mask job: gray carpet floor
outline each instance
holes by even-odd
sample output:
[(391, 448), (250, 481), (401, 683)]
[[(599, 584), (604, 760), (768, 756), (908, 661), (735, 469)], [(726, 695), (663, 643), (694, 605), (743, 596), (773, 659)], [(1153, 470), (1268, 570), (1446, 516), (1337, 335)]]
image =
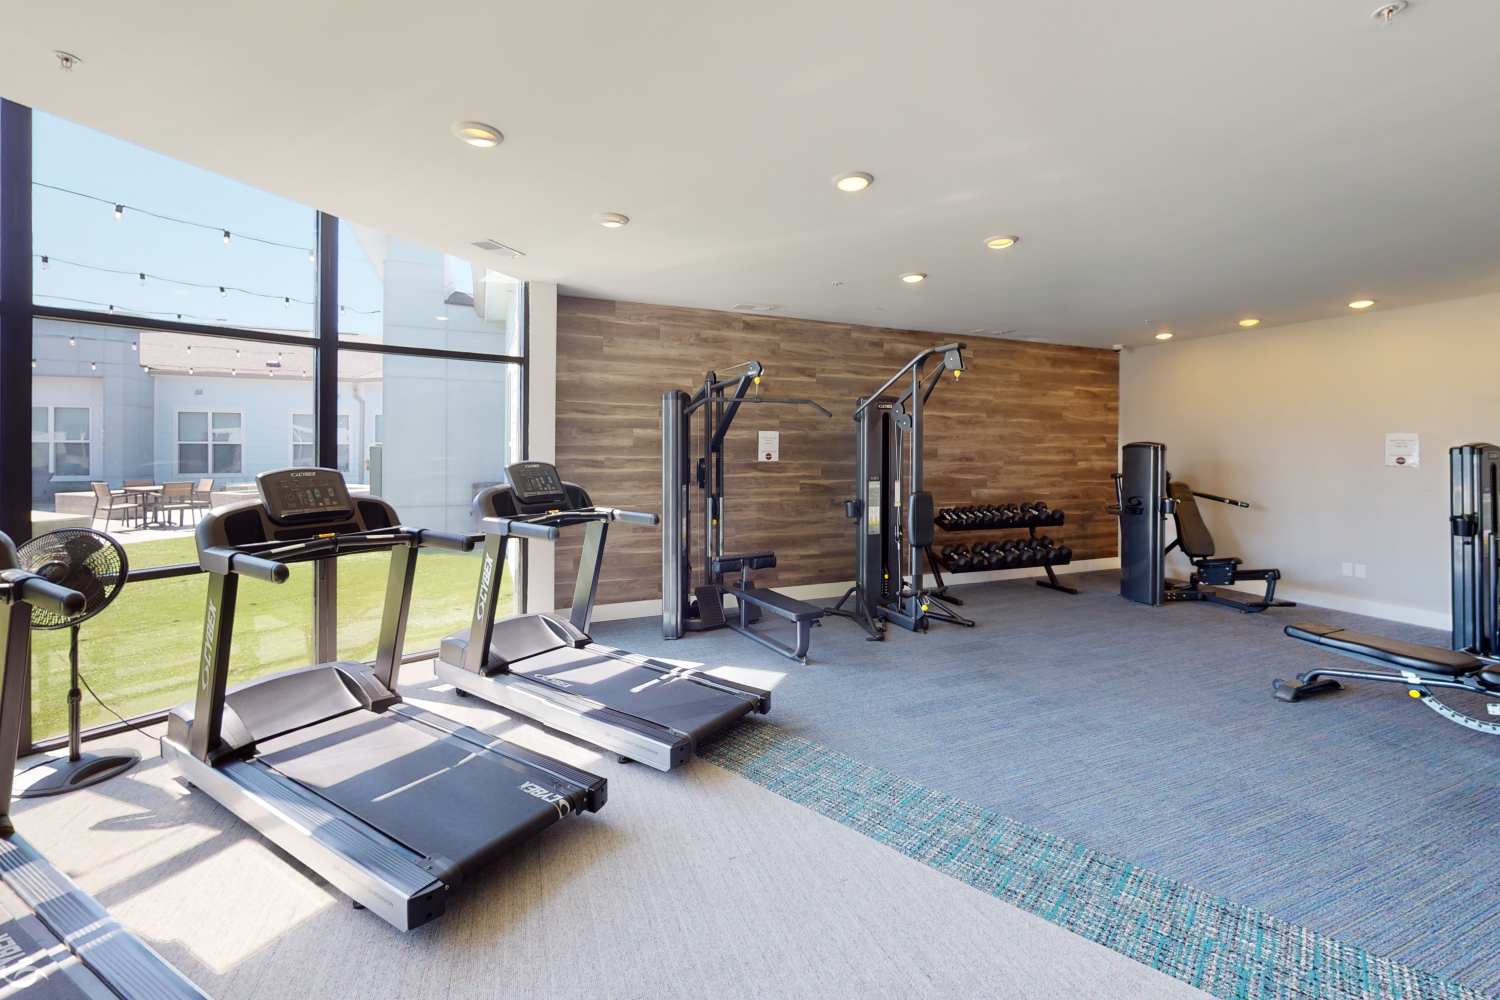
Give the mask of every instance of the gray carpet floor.
[(1399, 685), (1366, 685), (1296, 705), (1273, 700), (1270, 681), (1307, 669), (1327, 655), (1281, 635), (1282, 625), (1305, 619), (1324, 620), (1416, 641), (1445, 643), (1445, 634), (1311, 608), (1279, 609), (1253, 617), (1202, 603), (1150, 608), (1123, 601), (1113, 573), (1071, 577), (1084, 592), (1070, 597), (1021, 581), (956, 588), (976, 629), (937, 625), (925, 636), (892, 629), (886, 643), (870, 643), (853, 623), (832, 619), (815, 632), (810, 666), (797, 666), (728, 631), (665, 642), (655, 619), (599, 624), (592, 630), (599, 640), (683, 662), (730, 666), (730, 675), (777, 685), (771, 720), (788, 731), (887, 771), (1124, 859), (1190, 885), (1483, 990), (1500, 992), (1500, 740), (1455, 726), (1405, 696)]
[(128, 926), (217, 998), (281, 1000), (288, 997), (429, 998), (830, 998), (993, 997), (1200, 1000), (1207, 995), (948, 876), (743, 778), (700, 759), (669, 775), (615, 761), (505, 717), (473, 700), (460, 702), (419, 664), (408, 671), (407, 699), (609, 777), (610, 801), (599, 814), (570, 818), (461, 890), (444, 918), (403, 936), (296, 867), (205, 796), (182, 788), (143, 737), (128, 736), (147, 759), (127, 776), (65, 797), (17, 803), (17, 828)]

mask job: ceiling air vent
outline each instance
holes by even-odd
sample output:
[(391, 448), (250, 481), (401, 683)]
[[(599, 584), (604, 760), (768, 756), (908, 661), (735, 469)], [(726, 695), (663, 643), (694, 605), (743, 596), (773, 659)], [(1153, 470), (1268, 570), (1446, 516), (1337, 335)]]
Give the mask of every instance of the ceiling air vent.
[(523, 252), (493, 239), (482, 239), (471, 244), (481, 250), (492, 252), (499, 252), (514, 258), (524, 256)]

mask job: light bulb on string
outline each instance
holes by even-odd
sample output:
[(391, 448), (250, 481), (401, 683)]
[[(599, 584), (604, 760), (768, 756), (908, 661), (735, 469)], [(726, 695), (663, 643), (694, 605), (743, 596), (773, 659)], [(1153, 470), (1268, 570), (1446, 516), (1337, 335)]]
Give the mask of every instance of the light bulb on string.
[(231, 242), (231, 232), (227, 229), (222, 232), (222, 241), (227, 247)]
[(90, 361), (90, 371), (97, 371), (97, 366), (96, 362)]
[(193, 366), (189, 366), (188, 370), (188, 374), (191, 376), (195, 374), (195, 369)]
[(44, 271), (48, 270), (49, 264), (49, 257), (46, 255), (42, 255), (40, 259), (41, 261), (40, 268)]
[(118, 203), (114, 205), (113, 213), (116, 220), (117, 221), (123, 220), (124, 206)]
[(70, 335), (68, 339), (68, 346), (71, 348), (76, 347), (76, 337)]
[(139, 348), (138, 342), (132, 341), (131, 346), (130, 344), (132, 352), (137, 352)]
[(143, 286), (145, 285), (147, 275), (143, 272), (138, 273), (139, 283)]
[(219, 286), (218, 290), (221, 298), (227, 298), (227, 290), (225, 286)]
[(233, 368), (231, 368), (230, 373), (232, 377), (237, 375), (237, 369)]
[(308, 257), (309, 263), (316, 264), (316, 256), (315, 251), (309, 250)]
[(37, 361), (34, 357), (31, 360), (31, 366), (34, 370), (37, 366)]

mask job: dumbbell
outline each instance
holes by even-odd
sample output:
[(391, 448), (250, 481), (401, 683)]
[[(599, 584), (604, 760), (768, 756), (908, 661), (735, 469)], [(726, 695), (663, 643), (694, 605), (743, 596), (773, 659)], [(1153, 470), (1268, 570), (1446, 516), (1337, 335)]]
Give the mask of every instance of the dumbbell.
[(1006, 519), (1005, 526), (1020, 526), (1023, 520), (1023, 515), (1020, 507), (1013, 503), (1004, 505)]
[(940, 527), (946, 530), (950, 530), (958, 525), (954, 508), (942, 508), (938, 513), (935, 519), (936, 524)]
[(972, 568), (972, 554), (966, 545), (946, 546), (941, 553), (943, 562), (954, 572), (964, 572)]
[(1070, 547), (1066, 545), (1058, 545), (1053, 550), (1053, 564), (1065, 564), (1071, 561), (1072, 551)]
[(1004, 561), (1003, 550), (1000, 544), (995, 542), (988, 542), (979, 547), (980, 557), (978, 561), (983, 569), (992, 569), (1001, 568)]
[(1060, 509), (1053, 509), (1048, 512), (1047, 523), (1051, 525), (1059, 525), (1064, 523), (1064, 512)]
[(972, 506), (966, 506), (959, 509), (959, 516), (961, 525), (966, 528), (973, 528), (978, 526), (979, 522), (979, 517), (977, 509)]

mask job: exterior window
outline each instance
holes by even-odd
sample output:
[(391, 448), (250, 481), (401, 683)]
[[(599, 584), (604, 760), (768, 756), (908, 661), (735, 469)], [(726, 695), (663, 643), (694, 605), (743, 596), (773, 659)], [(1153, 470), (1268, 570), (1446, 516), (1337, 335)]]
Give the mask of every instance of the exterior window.
[(242, 415), (237, 412), (201, 411), (179, 411), (177, 418), (177, 467), (179, 475), (235, 475), (243, 472)]
[(32, 468), (39, 471), (45, 469), (52, 477), (86, 479), (90, 477), (92, 460), (91, 411), (86, 407), (58, 406), (32, 407)]
[[(313, 414), (295, 412), (292, 416), (292, 465), (298, 467), (312, 467), (316, 465), (315, 426)], [(348, 475), (350, 471), (351, 448), (350, 443), (351, 420), (349, 414), (338, 414), (337, 419), (337, 432), (338, 438), (337, 453), (339, 470)]]

